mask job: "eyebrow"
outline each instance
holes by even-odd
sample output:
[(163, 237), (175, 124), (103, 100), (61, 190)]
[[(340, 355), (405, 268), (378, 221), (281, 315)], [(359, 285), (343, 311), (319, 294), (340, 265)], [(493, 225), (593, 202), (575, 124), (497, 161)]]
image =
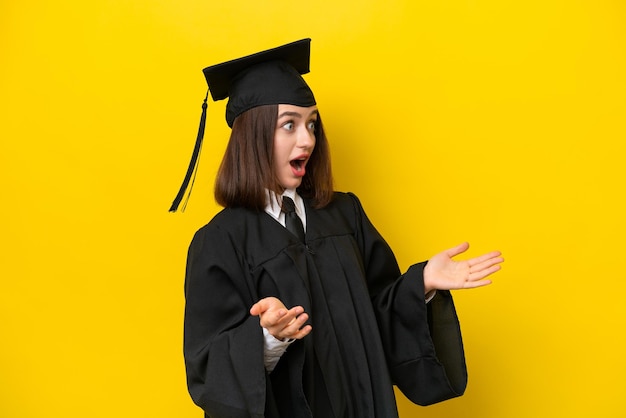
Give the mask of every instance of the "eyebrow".
[[(292, 111), (285, 111), (278, 116), (278, 120), (279, 119), (286, 116), (301, 118), (303, 117), (301, 113)], [(316, 109), (312, 112), (311, 112), (310, 116), (314, 116), (319, 114), (318, 110)]]

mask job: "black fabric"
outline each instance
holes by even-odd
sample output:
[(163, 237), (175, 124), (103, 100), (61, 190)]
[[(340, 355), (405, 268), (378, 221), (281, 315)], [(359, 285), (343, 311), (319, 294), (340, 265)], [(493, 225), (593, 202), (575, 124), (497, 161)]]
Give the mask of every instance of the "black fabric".
[(273, 61), (282, 61), (288, 64), (292, 67), (300, 74), (305, 74), (309, 72), (310, 62), (310, 48), (311, 38), (306, 38), (294, 42), (239, 58), (210, 66), (203, 69), (203, 73), (210, 88), (211, 94), (214, 101), (223, 100), (229, 96), (237, 76), (245, 70), (250, 68), (256, 65)]
[(283, 196), (281, 209), (285, 215), (285, 227), (297, 237), (301, 242), (305, 243), (305, 233), (302, 222), (300, 218), (297, 214), (295, 210), (295, 204), (293, 200), (287, 196)]
[[(322, 409), (329, 406), (335, 418), (397, 417), (393, 387), (395, 383), (411, 401), (424, 405), (461, 395), (467, 380), (460, 330), (450, 293), (441, 290), (427, 306), (424, 300), (423, 263), (415, 265), (402, 275), (391, 250), (367, 218), (357, 198), (351, 194), (336, 193), (333, 203), (323, 209), (315, 211), (305, 199), (307, 214), (307, 241), (305, 245), (266, 213), (236, 208), (225, 209), (195, 235), (189, 250), (185, 288), (186, 294), (184, 350), (189, 390), (192, 397), (209, 417), (325, 417)], [(257, 317), (250, 316), (249, 309), (259, 298), (276, 296), (288, 307), (301, 305), (310, 316), (311, 334), (288, 347), (271, 375), (266, 372), (263, 363), (263, 334)]]
[(232, 127), (236, 117), (247, 110), (263, 105), (280, 104), (288, 104), (305, 107), (314, 106), (316, 102), (312, 91), (304, 80), (301, 75), (309, 72), (310, 50), (310, 44), (311, 40), (307, 38), (294, 42), (247, 56), (208, 67), (203, 70), (208, 85), (214, 101), (229, 98), (226, 109), (226, 119), (228, 126)]

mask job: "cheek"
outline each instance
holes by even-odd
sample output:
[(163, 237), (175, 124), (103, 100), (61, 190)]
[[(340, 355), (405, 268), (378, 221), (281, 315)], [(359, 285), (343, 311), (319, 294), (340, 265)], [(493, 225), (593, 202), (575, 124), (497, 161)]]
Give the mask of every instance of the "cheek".
[(282, 136), (277, 133), (274, 138), (273, 149), (273, 155), (275, 160), (279, 160), (288, 156), (291, 151), (289, 140), (283, 136)]

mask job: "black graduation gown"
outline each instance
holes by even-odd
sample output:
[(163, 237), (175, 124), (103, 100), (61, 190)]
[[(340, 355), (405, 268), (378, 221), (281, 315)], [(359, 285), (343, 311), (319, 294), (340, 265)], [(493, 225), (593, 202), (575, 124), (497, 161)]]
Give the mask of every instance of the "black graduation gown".
[[(424, 302), (423, 263), (412, 266), (402, 276), (392, 251), (367, 218), (357, 198), (353, 194), (336, 193), (331, 204), (321, 210), (312, 209), (306, 199), (307, 227), (305, 246), (267, 213), (237, 208), (224, 209), (195, 234), (189, 249), (185, 287), (186, 296), (184, 350), (189, 391), (194, 402), (202, 408), (208, 417), (312, 417), (309, 405), (331, 407), (324, 417), (398, 417), (393, 388), (394, 383), (414, 403), (426, 405), (461, 395), (465, 389), (467, 377), (460, 329), (450, 292), (440, 290), (429, 304)], [(300, 304), (309, 314), (313, 332), (289, 347), (271, 374), (266, 373), (263, 360), (264, 341), (258, 317), (250, 316), (249, 309), (256, 302), (266, 296), (276, 296), (289, 308)], [(322, 416), (319, 407), (313, 416)]]

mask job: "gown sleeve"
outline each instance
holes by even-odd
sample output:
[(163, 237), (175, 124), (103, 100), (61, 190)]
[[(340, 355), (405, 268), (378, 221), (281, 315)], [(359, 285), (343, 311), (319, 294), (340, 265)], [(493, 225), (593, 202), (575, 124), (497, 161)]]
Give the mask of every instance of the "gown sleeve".
[(412, 266), (401, 275), (395, 257), (387, 244), (366, 216), (357, 198), (353, 196), (356, 203), (357, 221), (357, 241), (363, 252), (365, 272), (391, 377), (395, 385), (413, 402), (420, 405), (428, 405), (462, 395), (467, 383), (467, 372), (459, 323), (450, 292), (439, 290), (429, 303), (425, 304), (423, 272), (426, 261)]
[(266, 383), (263, 356), (263, 337), (258, 318), (249, 315), (249, 309), (255, 300), (253, 290), (248, 282), (249, 272), (245, 272), (245, 265), (227, 234), (210, 224), (197, 232), (189, 248), (185, 285), (185, 296), (184, 351), (188, 388), (193, 401), (204, 410), (208, 417), (264, 417)]

